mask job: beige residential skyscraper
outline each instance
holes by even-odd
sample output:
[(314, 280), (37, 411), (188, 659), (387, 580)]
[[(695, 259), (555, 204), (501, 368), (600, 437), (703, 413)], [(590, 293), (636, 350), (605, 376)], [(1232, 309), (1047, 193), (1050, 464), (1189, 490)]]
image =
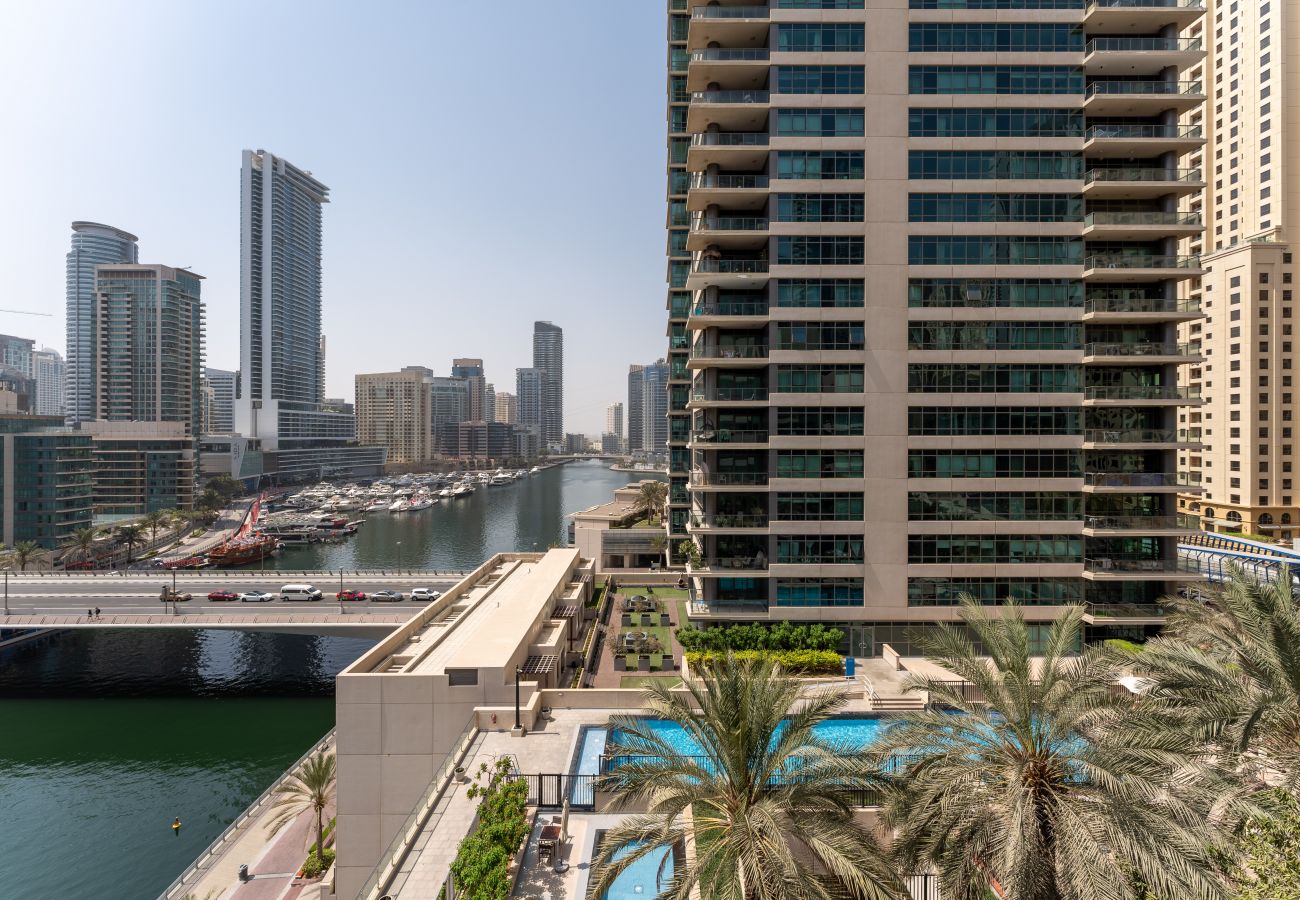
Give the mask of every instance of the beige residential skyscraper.
[(1182, 579), (1175, 543), (1194, 524), (1176, 514), (1178, 448), (1195, 449), (1195, 435), (1178, 432), (1178, 414), (1198, 401), (1177, 385), (1177, 368), (1198, 359), (1196, 347), (1177, 344), (1177, 323), (1198, 315), (1178, 299), (1178, 284), (1200, 271), (1178, 242), (1201, 231), (1199, 216), (1179, 210), (1179, 199), (1200, 190), (1203, 173), (1180, 160), (1205, 140), (1179, 117), (1204, 103), (1203, 87), (1186, 73), (1203, 59), (1200, 0), (726, 0), (720, 3), (668, 2), (669, 448), (671, 549), (680, 560), (682, 537), (693, 541), (694, 619), (817, 619), (846, 627), (852, 652), (873, 656), (885, 642), (910, 652), (918, 621), (951, 620), (962, 592), (993, 605), (1015, 595), (1037, 621), (1051, 620), (1064, 603), (1086, 602), (1095, 637), (1159, 622), (1156, 601)]
[(1193, 33), (1204, 34), (1207, 55), (1188, 75), (1207, 84), (1209, 98), (1204, 110), (1194, 110), (1185, 121), (1204, 130), (1206, 145), (1191, 154), (1188, 165), (1206, 169), (1205, 192), (1190, 199), (1187, 209), (1202, 214), (1207, 230), (1189, 241), (1189, 252), (1200, 254), (1205, 274), (1188, 285), (1188, 303), (1201, 305), (1207, 318), (1183, 326), (1183, 339), (1200, 343), (1205, 361), (1185, 373), (1189, 389), (1201, 391), (1206, 401), (1204, 408), (1183, 410), (1180, 425), (1203, 430), (1203, 450), (1179, 452), (1183, 470), (1203, 473), (1203, 494), (1180, 496), (1180, 508), (1197, 515), (1207, 531), (1260, 533), (1290, 540), (1300, 535), (1300, 477), (1295, 470), (1299, 440), (1295, 417), (1297, 388), (1293, 245), (1300, 222), (1300, 29), (1300, 3), (1259, 0), (1208, 0), (1208, 13)]
[(355, 379), (355, 410), (358, 440), (363, 444), (387, 447), (387, 461), (394, 463), (413, 463), (426, 461), (433, 456), (435, 434), (432, 422), (432, 378), (425, 370), (414, 367), (398, 372), (356, 374)]
[(512, 393), (498, 390), (495, 395), (495, 419), (497, 423), (513, 425), (518, 423), (518, 407), (516, 395)]

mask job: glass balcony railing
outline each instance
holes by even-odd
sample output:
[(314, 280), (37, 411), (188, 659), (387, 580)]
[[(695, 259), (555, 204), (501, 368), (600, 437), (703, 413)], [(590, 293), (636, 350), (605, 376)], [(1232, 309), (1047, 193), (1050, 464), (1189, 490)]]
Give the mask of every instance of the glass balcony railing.
[(1128, 357), (1194, 356), (1200, 353), (1200, 344), (1169, 342), (1091, 342), (1084, 345), (1084, 356)]
[(691, 434), (692, 441), (698, 443), (766, 443), (770, 434), (767, 430), (743, 430), (723, 428), (698, 430)]
[(1201, 472), (1084, 472), (1084, 486), (1099, 487), (1136, 488), (1191, 487), (1201, 484)]
[(1203, 43), (1202, 38), (1132, 37), (1103, 37), (1090, 40), (1086, 46), (1086, 53), (1102, 52), (1195, 51), (1202, 49)]
[(1195, 401), (1200, 400), (1200, 390), (1198, 386), (1149, 385), (1121, 385), (1119, 386), (1089, 386), (1084, 389), (1085, 400), (1119, 401), (1180, 400)]
[(698, 172), (691, 175), (690, 189), (763, 189), (768, 187), (769, 181), (767, 175), (739, 174), (714, 174)]
[(1176, 529), (1199, 530), (1199, 521), (1196, 516), (1180, 515), (1161, 515), (1143, 516), (1121, 515), (1084, 515), (1084, 527), (1095, 529), (1130, 529), (1135, 530), (1150, 529), (1155, 530)]
[(1193, 183), (1202, 181), (1202, 170), (1198, 168), (1179, 169), (1169, 168), (1119, 167), (1099, 167), (1087, 170), (1084, 174), (1084, 185), (1099, 182), (1144, 182), (1148, 183), (1167, 182), (1184, 182)]
[(703, 274), (761, 274), (768, 272), (768, 261), (764, 259), (737, 259), (715, 258), (702, 258), (692, 262), (692, 272)]
[(706, 402), (712, 401), (723, 402), (765, 402), (768, 398), (768, 390), (764, 387), (719, 387), (710, 389), (692, 391), (692, 400)]
[(692, 51), (690, 55), (690, 62), (762, 61), (769, 60), (770, 53), (767, 48), (709, 48)]
[(1093, 81), (1086, 84), (1085, 97), (1120, 95), (1177, 95), (1195, 96), (1203, 93), (1203, 84), (1199, 81), (1129, 80), (1119, 81)]
[(770, 518), (765, 514), (736, 514), (716, 513), (714, 514), (699, 514), (692, 516), (691, 523), (694, 528), (758, 528), (767, 527)]
[(1098, 573), (1144, 573), (1156, 575), (1197, 570), (1191, 564), (1176, 557), (1162, 558), (1114, 556), (1100, 556), (1085, 559), (1084, 566), (1086, 571)]
[(710, 132), (708, 133), (698, 133), (691, 136), (691, 146), (766, 146), (769, 142), (769, 134), (764, 132)]
[(692, 11), (692, 18), (698, 20), (733, 19), (769, 19), (769, 9), (765, 6), (699, 6)]
[(768, 569), (768, 561), (762, 554), (756, 554), (752, 556), (726, 556), (705, 558), (699, 566), (692, 565), (690, 568), (694, 571), (712, 571), (721, 570), (760, 571)]
[(1205, 6), (1204, 0), (1089, 0), (1087, 7), (1089, 10), (1096, 9), (1171, 9), (1204, 10)]
[(1085, 269), (1200, 269), (1200, 257), (1196, 255), (1158, 255), (1119, 253), (1112, 254), (1097, 254), (1086, 257), (1083, 264)]
[(717, 302), (706, 302), (695, 305), (691, 310), (690, 314), (694, 316), (766, 316), (768, 309), (768, 304), (763, 301), (721, 301)]
[(691, 230), (697, 232), (722, 232), (753, 231), (758, 232), (767, 231), (769, 227), (768, 217), (739, 216), (709, 216), (702, 214), (698, 214), (692, 218)]
[(765, 472), (717, 472), (713, 473), (694, 471), (690, 477), (692, 484), (710, 486), (748, 486), (767, 485), (769, 475)]
[(1086, 429), (1084, 433), (1085, 442), (1109, 444), (1162, 443), (1183, 443), (1198, 442), (1201, 438), (1201, 429)]
[(696, 345), (691, 348), (691, 359), (728, 359), (755, 360), (768, 358), (768, 347), (748, 345), (730, 346)]
[(1139, 139), (1178, 138), (1199, 139), (1204, 135), (1202, 125), (1142, 124), (1108, 124), (1091, 126), (1085, 130), (1085, 139)]
[(1085, 313), (1147, 313), (1198, 314), (1202, 311), (1199, 299), (1181, 299), (1169, 297), (1151, 297), (1138, 292), (1121, 289), (1114, 291), (1089, 293), (1085, 301)]
[(699, 104), (765, 104), (769, 102), (769, 92), (765, 90), (708, 90), (692, 92), (691, 97), (691, 102)]
[(1202, 223), (1201, 214), (1175, 211), (1098, 211), (1085, 214), (1084, 227), (1109, 226), (1200, 226)]

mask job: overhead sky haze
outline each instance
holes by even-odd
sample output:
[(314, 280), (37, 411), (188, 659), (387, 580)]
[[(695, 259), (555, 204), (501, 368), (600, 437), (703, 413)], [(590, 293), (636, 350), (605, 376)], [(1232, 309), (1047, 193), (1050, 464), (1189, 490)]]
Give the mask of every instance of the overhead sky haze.
[(566, 430), (599, 433), (607, 404), (624, 399), (627, 364), (653, 361), (664, 353), (664, 8), (661, 0), (600, 0), (395, 3), (79, 0), (8, 5), (0, 39), (0, 99), (6, 114), (0, 148), (0, 307), (54, 313), (48, 318), (0, 312), (0, 330), (64, 350), (64, 263), (72, 220), (102, 221), (139, 235), (141, 262), (185, 266), (204, 276), (208, 366), (238, 367), (239, 166), (242, 149), (264, 148), (312, 172), (332, 189), (324, 226), (324, 329), (327, 339), (327, 395), (352, 397), (354, 373), (424, 365), (445, 376), (453, 357), (481, 357), (496, 389), (514, 392), (514, 368), (531, 365), (532, 321), (548, 319), (565, 328)]

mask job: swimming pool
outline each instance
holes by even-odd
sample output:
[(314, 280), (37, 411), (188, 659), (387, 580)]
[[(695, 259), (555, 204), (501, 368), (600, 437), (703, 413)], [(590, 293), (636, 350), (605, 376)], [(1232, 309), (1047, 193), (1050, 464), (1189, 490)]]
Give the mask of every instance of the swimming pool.
[[(843, 717), (827, 719), (815, 725), (813, 731), (816, 737), (849, 751), (864, 749), (874, 743), (883, 728), (887, 727), (889, 721), (876, 717)], [(684, 755), (701, 755), (701, 747), (678, 724), (670, 721), (654, 719), (645, 719), (645, 726), (676, 751)], [(609, 735), (610, 740), (617, 740), (617, 731)]]
[[(626, 868), (602, 895), (602, 900), (649, 900), (657, 895), (669, 885), (674, 873), (675, 854), (671, 848), (658, 852), (651, 852)], [(623, 848), (614, 854), (613, 860), (624, 858), (638, 845), (634, 844)], [(597, 847), (603, 837), (603, 833), (597, 836)]]
[[(578, 775), (593, 776), (599, 774), (600, 758), (605, 752), (608, 736), (608, 728), (594, 726), (584, 726), (581, 731), (570, 772)], [(574, 807), (589, 806), (594, 803), (594, 785), (591, 778), (571, 779), (569, 802)]]

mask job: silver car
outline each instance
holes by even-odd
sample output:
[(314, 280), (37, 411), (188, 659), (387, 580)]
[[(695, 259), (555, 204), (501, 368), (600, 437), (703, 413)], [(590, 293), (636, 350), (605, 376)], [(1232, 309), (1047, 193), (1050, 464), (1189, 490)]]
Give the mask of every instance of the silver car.
[(239, 599), (243, 602), (253, 602), (260, 603), (273, 601), (274, 597), (271, 593), (256, 591), (249, 591), (240, 594)]
[(388, 591), (380, 591), (370, 594), (369, 599), (373, 602), (401, 602), (404, 598), (403, 593), (396, 591)]

